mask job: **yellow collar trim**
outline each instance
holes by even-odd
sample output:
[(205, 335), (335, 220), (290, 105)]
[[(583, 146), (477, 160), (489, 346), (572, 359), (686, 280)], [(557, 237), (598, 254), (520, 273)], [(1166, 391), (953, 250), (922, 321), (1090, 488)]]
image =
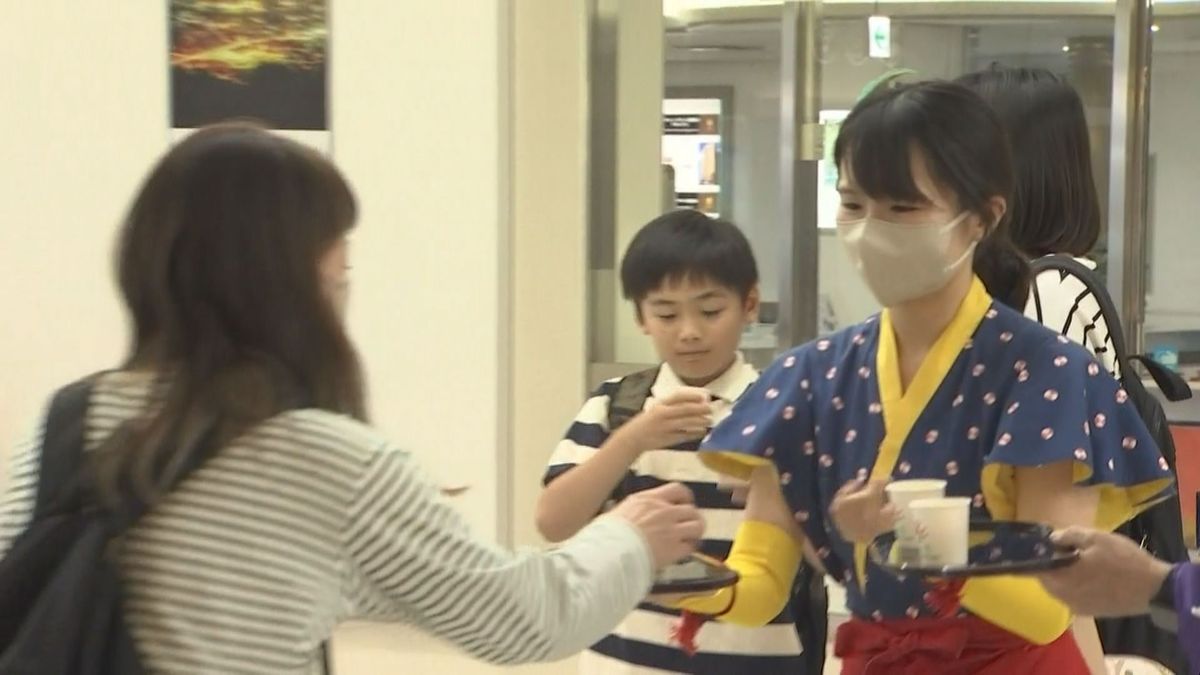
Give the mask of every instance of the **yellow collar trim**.
[[(889, 479), (894, 470), (902, 448), (913, 427), (992, 306), (992, 300), (982, 282), (976, 277), (955, 315), (931, 348), (906, 391), (901, 384), (899, 357), (896, 338), (888, 309), (881, 315), (879, 343), (876, 358), (876, 370), (886, 432), (871, 473), (871, 481), (884, 481)], [(861, 590), (865, 590), (866, 578), (866, 546), (855, 545), (855, 564)]]

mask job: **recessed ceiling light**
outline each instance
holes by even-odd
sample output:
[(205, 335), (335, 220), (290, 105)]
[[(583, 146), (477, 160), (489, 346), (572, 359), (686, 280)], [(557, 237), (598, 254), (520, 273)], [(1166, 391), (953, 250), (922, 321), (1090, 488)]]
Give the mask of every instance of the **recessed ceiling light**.
[(732, 45), (695, 45), (693, 46), (686, 46), (680, 47), (681, 50), (693, 53), (720, 53), (737, 52), (760, 51), (755, 47), (751, 47)]

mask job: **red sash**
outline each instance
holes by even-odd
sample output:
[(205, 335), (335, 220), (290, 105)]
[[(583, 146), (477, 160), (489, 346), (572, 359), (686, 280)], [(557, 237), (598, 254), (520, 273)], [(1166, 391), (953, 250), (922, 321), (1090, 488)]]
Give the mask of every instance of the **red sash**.
[(970, 616), (958, 618), (897, 620), (874, 622), (853, 618), (837, 630), (835, 653), (843, 662), (842, 675), (1010, 675), (1015, 674), (1089, 675), (1090, 671), (1070, 631), (1048, 645), (1036, 645), (976, 617)]

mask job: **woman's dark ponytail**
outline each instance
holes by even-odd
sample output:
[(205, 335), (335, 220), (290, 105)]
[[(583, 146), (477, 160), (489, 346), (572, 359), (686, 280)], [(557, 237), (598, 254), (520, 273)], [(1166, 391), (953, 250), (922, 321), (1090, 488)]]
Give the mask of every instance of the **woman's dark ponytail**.
[(1017, 248), (1008, 234), (1006, 217), (977, 246), (974, 256), (974, 271), (978, 275), (993, 298), (1020, 312), (1024, 312), (1029, 296), (1031, 280), (1030, 266), (1026, 258)]

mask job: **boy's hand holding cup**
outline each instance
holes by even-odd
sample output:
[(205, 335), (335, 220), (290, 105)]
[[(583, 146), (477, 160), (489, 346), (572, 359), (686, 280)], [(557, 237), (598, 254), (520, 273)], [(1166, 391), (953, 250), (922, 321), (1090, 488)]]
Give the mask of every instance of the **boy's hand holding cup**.
[(626, 435), (640, 451), (669, 448), (688, 442), (699, 440), (707, 434), (712, 425), (711, 396), (705, 388), (683, 387), (663, 399), (651, 399), (647, 408), (624, 425), (616, 432)]

